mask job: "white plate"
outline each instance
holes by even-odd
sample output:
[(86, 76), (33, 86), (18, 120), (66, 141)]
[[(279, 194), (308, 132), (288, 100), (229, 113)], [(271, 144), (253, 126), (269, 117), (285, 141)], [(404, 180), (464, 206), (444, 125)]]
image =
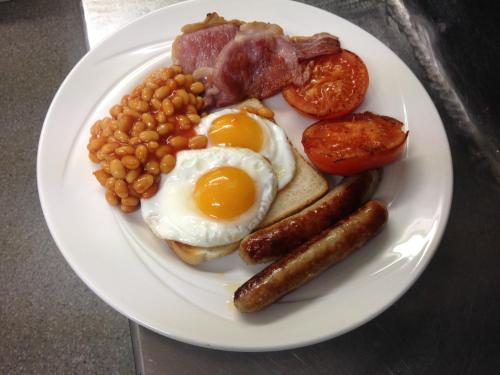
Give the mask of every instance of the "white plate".
[[(447, 221), (452, 193), (452, 169), (448, 143), (439, 115), (424, 88), (400, 59), (378, 40), (356, 26), (330, 13), (302, 4), (283, 0), (239, 2), (201, 0), (183, 3), (156, 11), (126, 26), (87, 54), (70, 73), (58, 91), (47, 114), (39, 143), (37, 173), (41, 204), (50, 230), (60, 250), (75, 271), (94, 292), (118, 311), (142, 325), (171, 338), (202, 346), (230, 350), (255, 351), (276, 350), (312, 344), (339, 335), (368, 321), (389, 306), (407, 290), (427, 265), (439, 242)], [(410, 130), (407, 152), (400, 161), (386, 168), (383, 181), (376, 195), (390, 204), (390, 217), (386, 229), (364, 248), (342, 263), (263, 312), (241, 316), (231, 304), (234, 289), (260, 268), (245, 266), (236, 253), (198, 268), (189, 267), (176, 258), (163, 242), (154, 237), (143, 223), (139, 213), (126, 216), (106, 204), (101, 188), (90, 173), (96, 168), (87, 158), (86, 145), (91, 124), (154, 68), (169, 65), (171, 42), (184, 24), (200, 20), (209, 11), (217, 11), (225, 17), (274, 22), (282, 26), (288, 34), (309, 35), (323, 30), (339, 36), (343, 46), (357, 53), (366, 62), (370, 75), (370, 86), (362, 109), (402, 119)], [(300, 116), (277, 95), (267, 102), (276, 111), (276, 117), (299, 150), (301, 131), (313, 121)]]

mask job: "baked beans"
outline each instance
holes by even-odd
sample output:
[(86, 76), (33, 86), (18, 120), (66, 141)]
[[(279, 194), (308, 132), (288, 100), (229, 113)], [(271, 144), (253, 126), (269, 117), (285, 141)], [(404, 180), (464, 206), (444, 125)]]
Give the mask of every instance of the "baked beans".
[(206, 147), (208, 142), (208, 140), (206, 136), (204, 135), (197, 135), (189, 139), (188, 147), (191, 149), (201, 149)]
[(260, 116), (272, 120), (274, 119), (274, 113), (270, 108), (264, 107), (258, 108), (245, 106), (241, 108), (241, 109), (248, 112), (259, 115)]
[(133, 212), (139, 208), (141, 199), (146, 199), (156, 194), (159, 186), (161, 173), (168, 173), (175, 167), (177, 151), (189, 148), (206, 148), (206, 137), (196, 135), (192, 128), (200, 122), (200, 112), (203, 106), (202, 94), (205, 88), (202, 82), (195, 81), (190, 74), (183, 74), (181, 66), (175, 65), (154, 71), (128, 95), (124, 95), (119, 103), (111, 107), (109, 111), (110, 117), (106, 117), (95, 122), (90, 131), (91, 135), (87, 146), (89, 159), (94, 162), (100, 164), (100, 168), (94, 172), (95, 177), (105, 189), (105, 199), (110, 205), (119, 207), (125, 213)]
[[(119, 104), (112, 106), (109, 111), (110, 117), (106, 117), (95, 122), (90, 129), (90, 138), (87, 146), (89, 159), (101, 167), (93, 173), (97, 180), (106, 189), (105, 198), (110, 205), (119, 207), (125, 214), (139, 209), (141, 199), (146, 199), (156, 194), (159, 186), (161, 173), (168, 174), (176, 165), (176, 152), (185, 149), (198, 149), (207, 147), (207, 136), (197, 135), (193, 129), (207, 113), (201, 112), (204, 106), (202, 95), (205, 89), (204, 84), (193, 79), (192, 75), (183, 73), (180, 66), (174, 65), (153, 72), (129, 94), (123, 96)], [(273, 111), (268, 108), (246, 107), (242, 109), (270, 119), (274, 117)]]
[(161, 160), (160, 167), (161, 172), (164, 173), (169, 173), (175, 166), (176, 160), (174, 156), (170, 154), (166, 154)]
[(273, 119), (274, 117), (274, 112), (270, 109), (266, 107), (262, 107), (257, 110), (257, 114), (260, 116), (270, 119)]

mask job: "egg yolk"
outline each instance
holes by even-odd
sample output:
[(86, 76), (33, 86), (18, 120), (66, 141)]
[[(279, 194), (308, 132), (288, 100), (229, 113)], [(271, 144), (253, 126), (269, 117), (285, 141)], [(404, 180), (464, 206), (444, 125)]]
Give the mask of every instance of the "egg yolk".
[(250, 208), (254, 204), (256, 193), (256, 188), (253, 179), (245, 172), (238, 168), (225, 166), (213, 169), (201, 176), (196, 183), (194, 193), (194, 199), (199, 210), (208, 216), (217, 219), (230, 219), (239, 216)]
[(247, 148), (257, 152), (261, 150), (264, 136), (261, 128), (258, 122), (253, 119), (245, 112), (241, 112), (237, 113), (231, 113), (223, 115), (213, 121), (208, 132), (208, 138), (213, 145), (222, 146)]

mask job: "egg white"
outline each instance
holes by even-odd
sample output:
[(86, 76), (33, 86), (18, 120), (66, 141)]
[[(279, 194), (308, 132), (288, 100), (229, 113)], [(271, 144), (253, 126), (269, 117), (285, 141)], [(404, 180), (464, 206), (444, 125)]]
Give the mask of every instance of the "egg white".
[[(194, 246), (211, 247), (229, 244), (240, 240), (251, 232), (263, 219), (275, 198), (277, 191), (277, 180), (270, 164), (260, 155), (248, 149), (227, 147), (214, 147), (206, 149), (181, 151), (177, 155), (176, 167), (167, 175), (162, 177), (160, 188), (156, 195), (149, 199), (142, 200), (141, 209), (143, 218), (156, 236)], [(230, 220), (219, 220), (209, 217), (201, 212), (196, 206), (193, 196), (196, 181), (205, 173), (215, 168), (223, 166), (230, 166), (239, 168), (246, 172), (255, 182), (256, 190), (256, 197), (253, 206), (240, 216)]]
[[(271, 164), (278, 180), (278, 189), (280, 190), (286, 186), (293, 178), (295, 171), (295, 160), (291, 146), (283, 129), (271, 121), (249, 112), (248, 116), (256, 121), (259, 125), (264, 135), (264, 142), (262, 148), (259, 153), (267, 159)], [(240, 113), (241, 109), (230, 108), (215, 112), (203, 118), (194, 130), (199, 134), (208, 136), (209, 129), (214, 120), (221, 116), (232, 113)], [(213, 147), (209, 139), (208, 147)]]

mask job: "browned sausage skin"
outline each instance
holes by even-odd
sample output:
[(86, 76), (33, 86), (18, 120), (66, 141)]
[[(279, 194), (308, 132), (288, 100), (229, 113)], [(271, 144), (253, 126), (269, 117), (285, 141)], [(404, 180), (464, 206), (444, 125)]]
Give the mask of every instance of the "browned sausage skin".
[(296, 214), (282, 220), (275, 224), (257, 231), (244, 238), (240, 245), (240, 255), (247, 264), (265, 263), (279, 258), (330, 226), (356, 209), (372, 195), (378, 185), (381, 175), (381, 170), (373, 170), (364, 173), (346, 178), (330, 192), (315, 203)]
[(286, 294), (296, 289), (330, 267), (344, 259), (364, 244), (378, 233), (387, 221), (388, 214), (386, 206), (382, 201), (369, 201), (354, 213), (305, 243), (274, 263), (270, 265), (243, 284), (234, 294), (234, 303), (239, 312), (253, 312), (261, 310), (274, 302)]

